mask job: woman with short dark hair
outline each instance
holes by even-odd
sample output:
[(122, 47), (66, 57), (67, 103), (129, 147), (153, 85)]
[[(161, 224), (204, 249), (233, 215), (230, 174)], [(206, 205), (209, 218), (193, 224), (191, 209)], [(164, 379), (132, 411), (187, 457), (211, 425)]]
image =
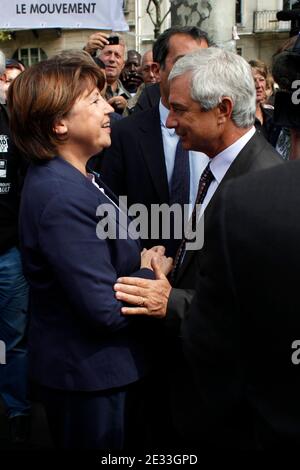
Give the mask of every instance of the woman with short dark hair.
[[(33, 162), (29, 168), (23, 189), (20, 214), (21, 249), (25, 272), (31, 291), (31, 317), (29, 335), (29, 346), (31, 377), (39, 384), (49, 423), (56, 446), (62, 448), (122, 449), (130, 440), (135, 424), (133, 406), (139, 407), (140, 399), (139, 386), (149, 367), (147, 339), (138, 319), (131, 321), (121, 315), (122, 304), (114, 296), (113, 286), (119, 276), (131, 274), (149, 278), (154, 278), (150, 259), (163, 253), (162, 249), (144, 251), (141, 259), (139, 242), (128, 235), (128, 222), (126, 216), (122, 217), (114, 196), (102, 182), (86, 172), (86, 163), (91, 156), (110, 145), (110, 113), (114, 110), (101, 96), (104, 79), (102, 72), (86, 52), (65, 52), (36, 65), (22, 73), (13, 83), (9, 92), (12, 134), (17, 145)], [(99, 237), (100, 209), (105, 206), (115, 223), (117, 237)], [(166, 273), (170, 268), (170, 261), (160, 257)], [(121, 231), (127, 235), (122, 239), (117, 235)]]

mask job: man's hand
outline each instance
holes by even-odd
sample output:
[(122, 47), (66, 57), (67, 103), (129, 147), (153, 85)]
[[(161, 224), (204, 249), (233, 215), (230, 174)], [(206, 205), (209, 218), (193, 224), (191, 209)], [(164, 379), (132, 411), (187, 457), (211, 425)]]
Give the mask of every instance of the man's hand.
[(125, 67), (122, 71), (120, 78), (121, 81), (125, 87), (128, 91), (133, 93), (136, 92), (139, 87), (143, 82), (143, 78), (141, 74), (142, 73), (129, 71), (126, 68), (126, 64)]
[(93, 54), (98, 49), (103, 49), (110, 42), (106, 39), (109, 37), (107, 34), (100, 32), (96, 32), (91, 35), (88, 39), (88, 43), (84, 46), (84, 50), (90, 54)]
[(120, 110), (124, 110), (127, 106), (127, 100), (122, 96), (114, 96), (108, 100), (108, 102), (116, 111)]
[(137, 306), (133, 308), (127, 307), (121, 307), (122, 314), (127, 315), (145, 315), (163, 319), (166, 315), (168, 300), (172, 288), (164, 273), (162, 272), (155, 257), (152, 261), (152, 266), (156, 276), (156, 280), (152, 280), (130, 277), (119, 278), (113, 289), (116, 291), (116, 298), (121, 301)]

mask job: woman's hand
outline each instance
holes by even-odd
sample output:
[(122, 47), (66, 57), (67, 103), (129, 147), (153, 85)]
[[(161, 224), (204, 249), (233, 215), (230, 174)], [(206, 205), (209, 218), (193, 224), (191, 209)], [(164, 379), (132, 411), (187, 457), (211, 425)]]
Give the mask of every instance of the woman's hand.
[(155, 246), (148, 250), (144, 249), (141, 253), (141, 268), (153, 269), (152, 260), (155, 259), (156, 265), (159, 267), (163, 274), (167, 276), (172, 269), (173, 265), (173, 258), (164, 256), (165, 251), (165, 247), (161, 246)]

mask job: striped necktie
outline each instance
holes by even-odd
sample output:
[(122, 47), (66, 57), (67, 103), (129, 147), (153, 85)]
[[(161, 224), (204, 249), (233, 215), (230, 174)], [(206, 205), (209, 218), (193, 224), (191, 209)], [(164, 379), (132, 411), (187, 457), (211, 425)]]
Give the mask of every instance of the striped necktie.
[[(197, 219), (197, 205), (202, 204), (204, 200), (207, 193), (209, 187), (214, 178), (214, 177), (210, 169), (210, 162), (203, 172), (199, 181), (198, 189), (195, 204), (192, 213), (190, 222), (192, 230), (194, 233), (196, 229)], [(182, 262), (185, 252), (186, 240), (185, 236), (181, 241), (180, 245), (177, 251), (174, 262), (174, 266), (171, 275), (171, 281), (173, 281), (176, 277)]]

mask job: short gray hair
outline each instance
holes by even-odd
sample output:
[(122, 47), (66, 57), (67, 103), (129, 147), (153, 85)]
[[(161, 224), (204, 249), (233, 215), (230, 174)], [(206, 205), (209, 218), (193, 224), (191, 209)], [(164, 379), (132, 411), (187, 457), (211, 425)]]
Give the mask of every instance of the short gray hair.
[(214, 47), (205, 49), (201, 49), (186, 55), (176, 62), (169, 76), (169, 80), (186, 73), (191, 72), (191, 98), (200, 103), (202, 108), (207, 111), (216, 107), (221, 101), (224, 96), (230, 97), (233, 102), (233, 106), (232, 119), (238, 128), (246, 128), (252, 126), (255, 120), (256, 102), (256, 91), (250, 65), (240, 56), (234, 53)]
[(1, 50), (0, 51), (0, 75), (2, 75), (5, 71), (6, 66), (5, 65), (5, 56)]

